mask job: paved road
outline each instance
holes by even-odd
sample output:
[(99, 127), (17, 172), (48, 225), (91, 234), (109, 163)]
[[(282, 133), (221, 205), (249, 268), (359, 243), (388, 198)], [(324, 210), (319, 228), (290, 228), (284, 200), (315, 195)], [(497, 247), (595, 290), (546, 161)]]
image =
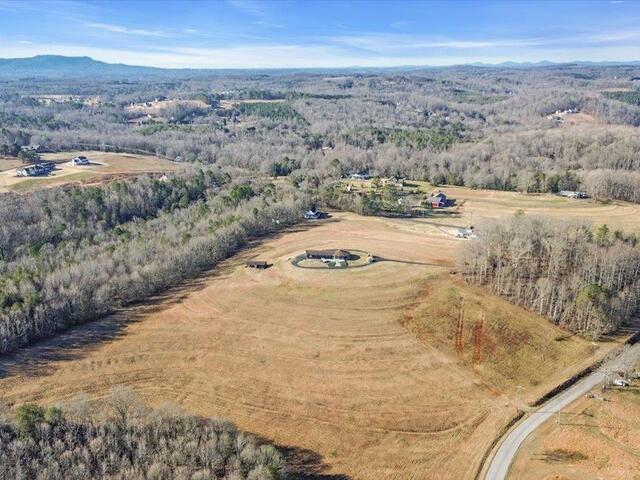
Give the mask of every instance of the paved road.
[[(535, 411), (530, 414), (506, 435), (494, 455), (487, 469), (485, 480), (506, 480), (510, 466), (523, 442), (532, 432), (555, 414), (604, 381), (604, 369), (599, 369), (551, 399)], [(640, 343), (636, 343), (623, 354), (615, 358), (608, 363), (608, 368), (614, 370), (619, 367), (625, 362), (636, 362), (640, 357)]]

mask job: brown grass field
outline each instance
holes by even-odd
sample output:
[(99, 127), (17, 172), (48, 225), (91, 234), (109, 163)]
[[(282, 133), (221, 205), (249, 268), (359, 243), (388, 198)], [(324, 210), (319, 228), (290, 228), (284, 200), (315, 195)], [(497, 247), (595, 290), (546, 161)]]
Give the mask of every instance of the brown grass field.
[(8, 157), (0, 157), (0, 172), (6, 170), (15, 169), (23, 164), (22, 161), (16, 158)]
[(605, 479), (640, 480), (640, 386), (637, 382), (635, 388), (627, 391), (613, 390), (603, 391), (599, 388), (593, 391), (595, 398), (582, 398), (544, 425), (528, 438), (515, 460), (509, 478), (521, 480), (592, 480)]
[[(56, 169), (49, 175), (45, 177), (17, 177), (14, 171), (22, 162), (13, 163), (9, 160), (0, 160), (0, 193), (9, 191), (20, 193), (72, 183), (85, 183), (98, 182), (106, 178), (145, 173), (158, 173), (175, 171), (183, 167), (178, 164), (156, 157), (145, 155), (88, 151), (53, 153), (41, 155), (44, 160), (57, 162)], [(92, 164), (88, 166), (73, 166), (68, 162), (77, 155), (84, 155), (88, 157)]]
[(161, 114), (164, 109), (179, 106), (194, 107), (206, 109), (210, 106), (205, 102), (201, 100), (185, 100), (164, 100), (149, 102), (148, 106), (146, 102), (127, 106), (123, 109), (128, 113), (135, 113), (141, 115), (146, 115), (157, 116)]
[[(618, 203), (610, 205), (552, 197), (442, 188), (460, 202), (454, 212), (430, 219), (383, 219), (335, 212), (330, 219), (305, 225), (255, 244), (202, 278), (149, 302), (0, 360), (0, 400), (13, 404), (34, 401), (49, 404), (69, 400), (81, 391), (97, 402), (115, 385), (129, 385), (151, 405), (172, 402), (196, 414), (229, 418), (242, 428), (292, 448), (313, 479), (471, 479), (487, 446), (517, 409), (616, 346), (616, 340), (595, 344), (559, 329), (542, 318), (478, 289), (467, 286), (451, 272), (461, 240), (454, 238), (455, 226), (478, 222), (480, 217), (509, 215), (521, 208), (529, 213), (549, 213), (561, 218), (582, 217), (637, 229), (637, 206)], [(303, 269), (294, 267), (289, 260), (308, 248), (353, 248), (369, 252), (385, 260), (362, 269)], [(267, 270), (244, 269), (243, 262), (250, 258), (262, 259), (274, 264)], [(465, 297), (464, 324), (458, 329), (458, 307)]]

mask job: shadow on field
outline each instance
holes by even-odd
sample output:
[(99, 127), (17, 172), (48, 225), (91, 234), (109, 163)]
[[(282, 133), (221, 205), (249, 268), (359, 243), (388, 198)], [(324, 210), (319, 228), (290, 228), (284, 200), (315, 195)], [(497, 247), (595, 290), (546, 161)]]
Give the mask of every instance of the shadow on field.
[[(428, 216), (412, 216), (414, 217), (396, 218), (406, 223), (413, 223), (425, 225), (431, 225), (437, 227), (442, 227), (459, 229), (462, 225), (456, 225), (437, 222), (432, 222), (428, 221), (440, 218), (446, 218), (442, 216), (438, 217)], [(447, 218), (456, 219), (458, 214), (454, 216), (448, 216)]]
[(341, 474), (330, 474), (324, 473), (329, 467), (323, 460), (322, 456), (316, 452), (308, 449), (277, 446), (278, 450), (282, 453), (286, 460), (289, 472), (289, 478), (297, 480), (350, 480), (349, 476)]
[(125, 335), (127, 326), (143, 319), (150, 314), (162, 311), (182, 301), (190, 295), (203, 289), (211, 279), (228, 275), (250, 258), (255, 255), (254, 248), (271, 239), (277, 239), (287, 234), (305, 231), (319, 226), (323, 223), (341, 221), (335, 218), (313, 223), (305, 223), (294, 226), (268, 236), (250, 240), (238, 251), (209, 270), (200, 272), (197, 277), (185, 280), (178, 285), (137, 303), (125, 307), (101, 318), (82, 324), (71, 327), (64, 331), (20, 349), (16, 352), (0, 356), (0, 379), (12, 375), (44, 376), (52, 372), (51, 362), (72, 360), (84, 358), (93, 350), (105, 342), (111, 342)]
[(440, 209), (436, 210), (430, 210), (422, 212), (418, 214), (413, 214), (409, 217), (396, 217), (402, 219), (454, 219), (460, 217), (462, 213), (456, 210), (447, 210)]
[(381, 257), (376, 257), (376, 262), (388, 262), (405, 264), (412, 265), (420, 265), (425, 266), (438, 267), (447, 268), (447, 265), (432, 263), (412, 261), (404, 260), (392, 259)]
[(0, 379), (10, 375), (46, 375), (51, 370), (48, 364), (53, 361), (68, 360), (81, 357), (88, 346), (96, 345), (100, 342), (113, 340), (120, 336), (126, 325), (130, 320), (120, 315), (113, 315), (102, 319), (70, 329), (54, 338), (44, 340), (30, 346), (22, 348), (18, 352), (6, 355), (0, 359)]

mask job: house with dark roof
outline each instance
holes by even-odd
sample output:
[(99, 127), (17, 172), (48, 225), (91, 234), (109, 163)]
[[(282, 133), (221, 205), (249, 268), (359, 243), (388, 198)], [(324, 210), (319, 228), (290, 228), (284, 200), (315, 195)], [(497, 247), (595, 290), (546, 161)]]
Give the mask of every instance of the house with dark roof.
[(85, 156), (76, 156), (71, 160), (71, 164), (74, 166), (85, 166), (90, 165), (89, 159)]
[(348, 260), (351, 255), (349, 251), (338, 249), (328, 249), (326, 250), (306, 250), (305, 254), (307, 259), (313, 259), (325, 261), (335, 261), (337, 260), (344, 261)]
[(45, 162), (37, 164), (20, 168), (16, 170), (16, 175), (24, 177), (39, 176), (47, 176), (55, 168), (55, 164), (52, 162)]
[(355, 173), (351, 175), (350, 176), (351, 179), (358, 180), (368, 180), (372, 178), (372, 175), (367, 172), (362, 172), (364, 173)]
[(440, 191), (436, 192), (433, 192), (432, 195), (427, 198), (425, 202), (433, 208), (442, 208), (447, 206), (449, 201), (445, 193)]
[(564, 197), (580, 199), (587, 198), (587, 193), (580, 191), (566, 190), (562, 190), (557, 194)]

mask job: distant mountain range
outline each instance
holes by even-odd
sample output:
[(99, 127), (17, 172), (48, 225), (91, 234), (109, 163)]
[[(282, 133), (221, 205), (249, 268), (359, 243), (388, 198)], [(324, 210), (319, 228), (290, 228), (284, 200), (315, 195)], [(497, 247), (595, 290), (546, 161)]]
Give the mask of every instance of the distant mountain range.
[[(20, 58), (0, 59), (0, 78), (25, 78), (36, 77), (59, 78), (82, 77), (134, 78), (151, 76), (162, 77), (178, 77), (212, 75), (217, 74), (287, 72), (394, 72), (438, 68), (429, 66), (408, 66), (383, 68), (367, 67), (335, 68), (256, 69), (173, 69), (108, 63), (96, 60), (89, 57), (74, 57), (54, 55), (40, 55), (27, 58)], [(447, 67), (522, 68), (550, 67), (569, 64), (542, 61), (538, 62), (506, 62), (498, 64), (476, 63)], [(640, 61), (618, 62), (578, 62), (570, 62), (570, 65), (595, 66), (606, 66), (623, 65), (640, 66)]]
[(0, 76), (5, 77), (57, 77), (106, 75), (111, 76), (146, 75), (156, 75), (164, 73), (164, 69), (149, 67), (133, 66), (121, 64), (112, 64), (95, 60), (89, 57), (75, 57), (52, 55), (40, 55), (34, 57), (24, 58), (0, 59)]
[(478, 62), (464, 65), (472, 66), (506, 68), (520, 68), (543, 67), (568, 65), (587, 66), (640, 66), (640, 61), (627, 61), (623, 62), (613, 61), (579, 61), (559, 63), (549, 61), (529, 62), (516, 62), (508, 61), (496, 64), (491, 64)]

